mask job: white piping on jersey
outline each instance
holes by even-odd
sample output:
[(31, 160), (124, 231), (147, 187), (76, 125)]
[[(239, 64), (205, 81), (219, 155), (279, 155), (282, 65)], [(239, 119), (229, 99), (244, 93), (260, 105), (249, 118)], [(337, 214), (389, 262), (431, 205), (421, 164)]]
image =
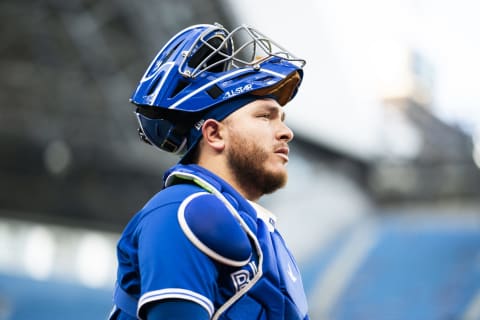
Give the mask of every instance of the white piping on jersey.
[(259, 281), (263, 274), (263, 253), (255, 233), (252, 231), (241, 217), (237, 211), (221, 192), (205, 180), (193, 174), (182, 172), (177, 172), (173, 171), (166, 180), (165, 185), (169, 186), (170, 178), (178, 177), (193, 181), (206, 190), (218, 197), (237, 220), (241, 226), (254, 243), (258, 258), (258, 271), (247, 284), (226, 301), (222, 306), (218, 308), (211, 319), (212, 320), (218, 320), (221, 315), (247, 292)]
[(241, 267), (245, 265), (250, 261), (251, 255), (244, 261), (233, 260), (225, 257), (217, 253), (201, 242), (190, 228), (185, 218), (185, 209), (188, 204), (194, 199), (200, 196), (205, 194), (209, 195), (211, 193), (205, 192), (198, 192), (187, 197), (181, 204), (178, 210), (178, 214), (177, 215), (179, 223), (182, 229), (189, 240), (198, 248), (204, 253), (210, 257), (224, 264), (231, 266), (237, 267)]
[(114, 304), (112, 310), (110, 312), (108, 317), (106, 318), (109, 320), (111, 319), (113, 315), (118, 309), (119, 308), (115, 305), (117, 304)]
[[(169, 107), (169, 109), (175, 109), (175, 108), (186, 100), (197, 94), (202, 91), (214, 84), (215, 84), (225, 79), (225, 78), (229, 78), (237, 74), (244, 73), (246, 69), (239, 69), (239, 70), (229, 73), (212, 81), (211, 81), (194, 91), (179, 100)], [(285, 77), (283, 74), (279, 73), (266, 69), (261, 69), (261, 71), (271, 74), (283, 79)], [(258, 72), (257, 70), (254, 71)]]
[(209, 299), (204, 296), (192, 291), (184, 289), (178, 288), (170, 288), (164, 289), (151, 291), (144, 294), (140, 297), (137, 308), (137, 316), (140, 320), (139, 312), (142, 306), (150, 302), (167, 299), (179, 299), (188, 300), (198, 304), (204, 308), (208, 313), (210, 318), (215, 310), (213, 304)]

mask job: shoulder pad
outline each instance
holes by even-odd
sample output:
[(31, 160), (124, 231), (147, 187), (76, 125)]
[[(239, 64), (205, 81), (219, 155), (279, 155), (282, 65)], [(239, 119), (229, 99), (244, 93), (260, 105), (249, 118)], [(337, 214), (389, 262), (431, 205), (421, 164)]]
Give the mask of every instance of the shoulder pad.
[(234, 216), (222, 202), (216, 196), (206, 192), (200, 192), (191, 195), (183, 201), (178, 210), (178, 218), (180, 226), (187, 237), (194, 245), (211, 258), (226, 265), (238, 267), (246, 265), (250, 260), (252, 252), (251, 244), (246, 232), (241, 226)]

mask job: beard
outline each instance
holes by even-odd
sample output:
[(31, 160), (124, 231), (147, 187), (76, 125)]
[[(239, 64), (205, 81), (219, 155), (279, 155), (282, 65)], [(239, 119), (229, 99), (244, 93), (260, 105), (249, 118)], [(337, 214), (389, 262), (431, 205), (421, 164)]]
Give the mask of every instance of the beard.
[(237, 182), (246, 190), (253, 190), (260, 195), (269, 194), (285, 186), (288, 177), (286, 171), (280, 172), (275, 172), (267, 169), (264, 165), (269, 156), (269, 153), (256, 144), (241, 138), (235, 137), (232, 141), (232, 146), (227, 155), (227, 159)]

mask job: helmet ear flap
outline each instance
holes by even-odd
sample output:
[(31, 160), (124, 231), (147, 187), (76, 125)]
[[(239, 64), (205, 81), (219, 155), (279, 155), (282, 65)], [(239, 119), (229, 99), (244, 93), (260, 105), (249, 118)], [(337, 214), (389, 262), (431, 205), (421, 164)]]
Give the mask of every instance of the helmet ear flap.
[(165, 151), (173, 153), (180, 153), (184, 152), (187, 141), (186, 134), (182, 128), (182, 126), (177, 125), (166, 119), (152, 119), (136, 111), (137, 118), (140, 127), (139, 132), (140, 138), (145, 142), (156, 146)]

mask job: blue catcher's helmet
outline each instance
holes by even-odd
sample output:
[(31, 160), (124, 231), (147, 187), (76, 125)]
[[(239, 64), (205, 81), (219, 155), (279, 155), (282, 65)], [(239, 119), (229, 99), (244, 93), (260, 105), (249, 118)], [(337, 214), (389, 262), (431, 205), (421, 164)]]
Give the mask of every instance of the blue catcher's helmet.
[(131, 102), (137, 106), (136, 113), (140, 127), (139, 132), (143, 140), (168, 152), (184, 154), (192, 150), (200, 138), (202, 119), (214, 118), (220, 121), (230, 113), (249, 102), (260, 97), (273, 97), (283, 106), (294, 97), (302, 80), (305, 61), (296, 57), (269, 38), (253, 28), (243, 25), (230, 32), (220, 25), (201, 24), (186, 28), (173, 37), (159, 52), (146, 71), (131, 98)]

